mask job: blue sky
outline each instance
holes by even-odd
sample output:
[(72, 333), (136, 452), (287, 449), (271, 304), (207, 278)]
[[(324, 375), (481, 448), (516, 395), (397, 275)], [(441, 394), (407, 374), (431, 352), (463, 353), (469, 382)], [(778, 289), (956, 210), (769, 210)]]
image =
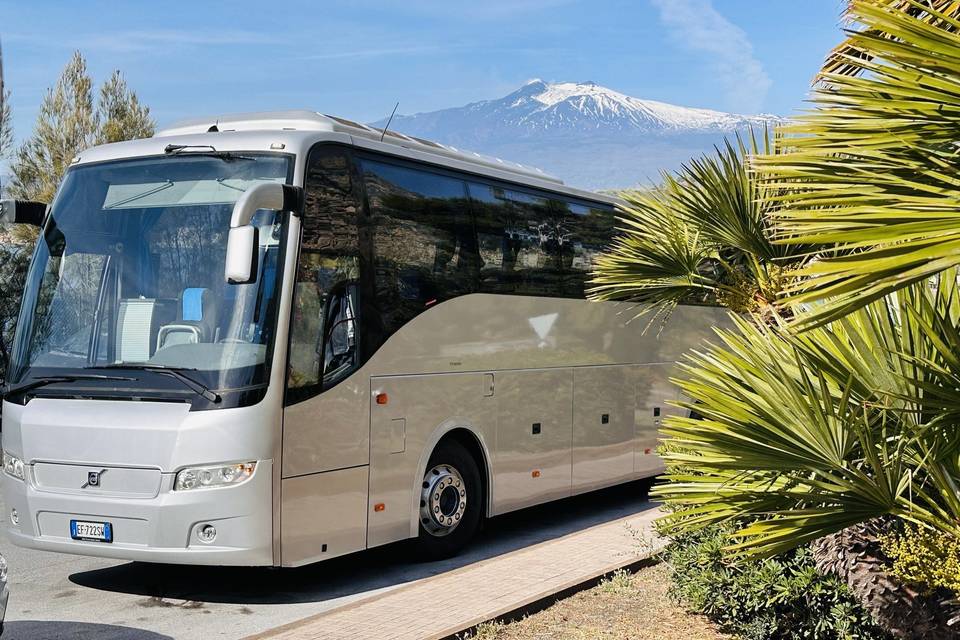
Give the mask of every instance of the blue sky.
[(308, 108), (370, 122), (387, 115), (398, 100), (401, 114), (432, 110), (505, 95), (529, 79), (593, 81), (634, 96), (683, 105), (746, 113), (768, 112), (786, 115), (801, 107), (811, 79), (826, 52), (840, 40), (841, 0), (581, 0), (405, 0), (401, 2), (362, 0), (343, 2), (166, 0), (156, 3), (67, 0), (0, 0), (0, 33), (17, 137), (22, 140), (31, 130), (41, 99), (75, 49), (82, 51), (97, 82), (119, 67), (162, 126), (180, 118), (235, 111)]

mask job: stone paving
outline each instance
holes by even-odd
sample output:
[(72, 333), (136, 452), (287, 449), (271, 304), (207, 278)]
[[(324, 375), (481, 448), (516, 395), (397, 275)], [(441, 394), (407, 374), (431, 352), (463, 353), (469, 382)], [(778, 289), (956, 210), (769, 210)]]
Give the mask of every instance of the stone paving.
[(661, 513), (658, 509), (649, 509), (642, 512), (440, 574), (418, 580), (402, 587), (247, 638), (252, 640), (435, 640), (446, 638), (480, 623), (506, 614), (649, 556), (661, 543), (653, 536), (652, 523)]

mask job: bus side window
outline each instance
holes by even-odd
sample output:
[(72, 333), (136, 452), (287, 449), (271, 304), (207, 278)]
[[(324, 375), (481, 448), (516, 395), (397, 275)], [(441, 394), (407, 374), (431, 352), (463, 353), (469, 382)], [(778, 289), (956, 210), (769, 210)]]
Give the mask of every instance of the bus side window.
[(351, 373), (358, 364), (356, 313), (356, 284), (349, 283), (339, 287), (328, 296), (325, 312), (325, 327), (323, 339), (320, 349), (323, 357), (323, 384), (324, 388), (332, 386)]
[(321, 340), (322, 317), (324, 304), (320, 285), (317, 281), (319, 255), (302, 251), (294, 290), (293, 315), (291, 319), (288, 376), (288, 388), (308, 388), (319, 384), (319, 363), (318, 350)]
[[(292, 404), (309, 398), (346, 377), (357, 365), (356, 288), (353, 284), (359, 277), (360, 204), (350, 157), (343, 150), (319, 147), (310, 152), (305, 179), (305, 200), (300, 249), (295, 281), (288, 356), (287, 403)], [(343, 352), (344, 339), (353, 346), (350, 354)]]
[(484, 184), (469, 183), (468, 188), (474, 215), (480, 255), (480, 292), (557, 297), (563, 295), (561, 256), (563, 246), (571, 240), (566, 217), (566, 202)]
[(414, 167), (366, 159), (360, 159), (370, 215), (375, 278), (377, 314), (383, 321), (382, 341), (422, 312), (446, 300), (475, 291), (479, 263), (474, 230), (470, 215), (465, 183), (461, 179)]
[(561, 261), (563, 269), (563, 289), (564, 297), (582, 299), (588, 286), (588, 282), (597, 257), (604, 251), (614, 233), (615, 221), (615, 214), (612, 207), (588, 206), (577, 203), (570, 203), (565, 226), (571, 232), (561, 247)]

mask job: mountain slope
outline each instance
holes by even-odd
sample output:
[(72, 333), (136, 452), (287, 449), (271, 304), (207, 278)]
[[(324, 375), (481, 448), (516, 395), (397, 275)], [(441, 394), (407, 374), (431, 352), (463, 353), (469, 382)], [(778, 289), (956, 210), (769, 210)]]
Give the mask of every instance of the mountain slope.
[(655, 181), (660, 171), (677, 169), (680, 164), (722, 142), (724, 137), (770, 125), (779, 119), (769, 115), (745, 116), (703, 109), (695, 109), (635, 98), (589, 82), (549, 83), (534, 79), (503, 98), (472, 103), (465, 106), (394, 118), (390, 128), (401, 132), (539, 167), (562, 178), (569, 184), (592, 189), (617, 189)]

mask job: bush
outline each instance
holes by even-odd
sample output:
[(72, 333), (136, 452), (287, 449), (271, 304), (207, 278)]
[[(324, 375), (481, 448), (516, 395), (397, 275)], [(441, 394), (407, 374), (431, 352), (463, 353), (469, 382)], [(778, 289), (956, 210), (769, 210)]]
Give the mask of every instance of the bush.
[(893, 560), (892, 573), (906, 582), (921, 585), (929, 592), (939, 589), (944, 589), (960, 595), (960, 539), (913, 525), (906, 525), (901, 531), (881, 539), (883, 551)]
[(712, 525), (698, 531), (670, 536), (673, 543), (663, 552), (665, 561), (672, 567), (671, 596), (708, 617), (727, 631), (737, 634), (745, 640), (884, 640), (889, 637), (875, 625), (844, 584), (835, 578), (821, 575), (816, 570), (809, 549), (805, 547), (767, 560), (734, 560), (722, 550), (732, 542), (730, 535), (736, 527), (732, 525)]

